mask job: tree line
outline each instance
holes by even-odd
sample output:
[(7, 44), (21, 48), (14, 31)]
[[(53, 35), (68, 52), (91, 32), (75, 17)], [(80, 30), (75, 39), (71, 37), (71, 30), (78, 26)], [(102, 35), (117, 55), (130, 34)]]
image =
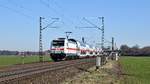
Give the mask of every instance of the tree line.
[[(0, 55), (21, 55), (28, 56), (35, 55), (39, 55), (39, 52), (27, 51), (22, 52), (16, 51), (4, 50), (0, 50)], [(43, 52), (43, 55), (46, 55), (51, 51), (47, 50)]]
[(141, 48), (137, 45), (130, 47), (127, 45), (121, 45), (120, 50), (121, 56), (150, 56), (150, 46), (146, 46)]
[[(150, 56), (150, 46), (146, 46), (141, 48), (137, 45), (130, 47), (127, 45), (121, 45), (119, 50), (122, 57), (123, 56)], [(4, 50), (0, 50), (0, 55), (39, 55), (39, 52), (26, 51), (24, 52), (14, 51)], [(44, 51), (43, 54), (46, 55), (47, 54), (48, 55), (50, 51), (48, 50), (46, 51)]]
[(0, 55), (18, 55), (20, 53), (18, 51), (14, 51), (4, 50), (0, 50)]

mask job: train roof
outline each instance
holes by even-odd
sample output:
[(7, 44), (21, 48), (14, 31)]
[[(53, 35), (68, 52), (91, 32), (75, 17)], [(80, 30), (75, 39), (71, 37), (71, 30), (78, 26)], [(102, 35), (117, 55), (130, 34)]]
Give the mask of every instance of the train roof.
[(65, 38), (59, 38), (56, 40), (65, 40)]
[[(59, 41), (57, 40), (62, 41), (66, 40), (66, 38), (65, 38), (58, 38), (52, 41)], [(72, 38), (68, 39), (68, 41), (69, 41), (77, 43), (77, 40), (76, 40)]]
[(67, 39), (70, 41), (77, 42), (77, 40), (70, 38), (72, 39)]
[[(75, 42), (75, 43), (79, 43), (80, 45), (85, 46), (88, 45), (90, 48), (93, 48), (94, 46), (91, 45), (87, 43), (83, 43), (82, 41), (76, 40), (77, 39), (69, 38), (68, 41)], [(65, 40), (66, 38), (58, 38), (52, 41), (62, 40), (62, 41)], [(97, 48), (95, 47), (95, 48)]]

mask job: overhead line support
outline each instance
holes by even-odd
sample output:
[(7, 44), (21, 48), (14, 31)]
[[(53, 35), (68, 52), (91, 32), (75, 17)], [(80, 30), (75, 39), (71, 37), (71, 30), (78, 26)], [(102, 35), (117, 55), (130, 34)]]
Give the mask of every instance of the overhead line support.
[(39, 37), (39, 61), (42, 62), (43, 62), (43, 52), (42, 39), (42, 19), (45, 19), (42, 17), (40, 17), (40, 30), (39, 34), (40, 32)]
[[(39, 35), (39, 61), (42, 62), (43, 62), (43, 50), (42, 37), (42, 31), (47, 28), (51, 25), (55, 23), (57, 21), (52, 21), (51, 23), (44, 27), (42, 27), (42, 19), (45, 19), (42, 17), (40, 17), (40, 23), (39, 21), (40, 25), (40, 29), (39, 32), (40, 30)], [(51, 19), (59, 20), (59, 18), (53, 18)], [(50, 27), (53, 28), (58, 28), (56, 27)]]

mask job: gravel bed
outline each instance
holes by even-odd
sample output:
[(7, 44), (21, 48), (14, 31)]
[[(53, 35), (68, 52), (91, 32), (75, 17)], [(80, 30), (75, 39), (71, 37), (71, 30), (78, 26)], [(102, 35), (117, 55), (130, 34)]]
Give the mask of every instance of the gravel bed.
[(30, 63), (24, 64), (20, 64), (16, 65), (18, 64), (15, 65), (3, 67), (0, 67), (0, 72), (6, 71), (10, 71), (14, 70), (27, 68), (39, 66), (47, 64), (50, 64), (54, 62), (36, 62), (34, 63)]
[(69, 67), (66, 67), (68, 68), (52, 71), (50, 71), (38, 74), (33, 75), (28, 77), (24, 77), (17, 79), (7, 82), (3, 83), (4, 84), (60, 84), (65, 80), (68, 78), (74, 77), (76, 75), (82, 72), (88, 71), (87, 70), (87, 69), (95, 65), (95, 62), (88, 62), (88, 60), (86, 64), (82, 64)]

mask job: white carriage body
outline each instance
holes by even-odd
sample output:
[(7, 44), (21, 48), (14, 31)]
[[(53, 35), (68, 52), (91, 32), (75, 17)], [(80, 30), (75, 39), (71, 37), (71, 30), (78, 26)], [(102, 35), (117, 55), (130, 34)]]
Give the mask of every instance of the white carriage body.
[(65, 39), (64, 52), (67, 56), (76, 56), (78, 52), (78, 48), (77, 43), (74, 39), (67, 39), (69, 40)]
[(51, 55), (52, 59), (56, 60), (58, 59), (62, 59), (70, 57), (73, 58), (79, 58), (88, 57), (95, 56), (98, 54), (95, 52), (98, 52), (98, 50), (96, 50), (96, 48), (85, 43), (81, 42), (78, 41), (74, 39), (59, 38), (57, 39), (52, 41), (51, 46)]

